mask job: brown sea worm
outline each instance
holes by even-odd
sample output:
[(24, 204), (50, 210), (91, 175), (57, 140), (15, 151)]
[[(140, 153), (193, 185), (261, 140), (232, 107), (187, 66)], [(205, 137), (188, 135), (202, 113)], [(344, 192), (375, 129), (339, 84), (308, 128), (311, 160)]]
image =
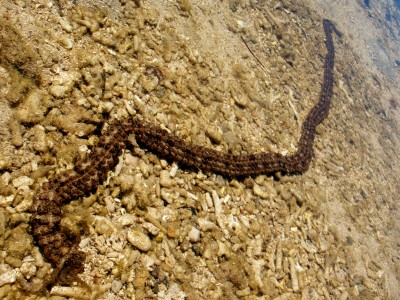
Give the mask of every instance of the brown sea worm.
[(61, 206), (73, 200), (95, 192), (100, 184), (106, 180), (108, 172), (113, 170), (123, 149), (129, 144), (129, 135), (133, 133), (138, 144), (166, 159), (176, 162), (182, 166), (219, 174), (228, 177), (243, 177), (282, 172), (287, 174), (300, 173), (307, 171), (314, 154), (313, 145), (316, 134), (315, 128), (328, 116), (333, 91), (334, 75), (334, 60), (335, 54), (332, 33), (340, 34), (331, 21), (324, 19), (323, 24), (326, 37), (325, 41), (327, 52), (325, 57), (323, 81), (320, 93), (319, 99), (307, 115), (301, 129), (301, 133), (296, 152), (288, 155), (272, 152), (243, 155), (226, 154), (213, 149), (188, 143), (168, 131), (134, 116), (124, 122), (118, 121), (110, 124), (108, 129), (100, 138), (97, 144), (86, 157), (77, 162), (74, 168), (57, 175), (38, 189), (34, 199), (34, 207), (32, 212), (31, 225), (34, 239), (44, 257), (53, 266), (54, 271), (43, 280), (42, 286), (35, 288), (23, 281), (23, 287), (32, 291), (39, 291), (58, 283), (64, 283), (70, 280), (78, 280), (77, 275), (82, 272), (86, 254), (79, 249), (80, 236), (65, 231), (61, 225), (62, 215)]

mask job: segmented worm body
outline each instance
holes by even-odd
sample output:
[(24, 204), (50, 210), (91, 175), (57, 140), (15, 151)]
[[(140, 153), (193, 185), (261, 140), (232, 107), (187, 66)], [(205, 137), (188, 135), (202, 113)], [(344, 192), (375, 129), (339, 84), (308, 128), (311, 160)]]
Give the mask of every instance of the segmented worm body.
[(74, 169), (58, 175), (48, 182), (40, 187), (35, 196), (35, 203), (31, 220), (31, 225), (34, 238), (41, 252), (46, 260), (51, 263), (55, 270), (44, 282), (44, 287), (52, 285), (64, 278), (74, 278), (78, 274), (82, 272), (85, 255), (78, 247), (80, 237), (64, 231), (61, 226), (62, 215), (61, 208), (63, 204), (96, 191), (97, 187), (106, 179), (107, 173), (115, 167), (121, 152), (126, 146), (129, 134), (134, 134), (137, 142), (144, 147), (166, 159), (177, 162), (182, 166), (216, 173), (229, 177), (241, 177), (280, 172), (289, 173), (300, 173), (307, 170), (313, 155), (313, 145), (316, 126), (322, 122), (328, 114), (333, 91), (334, 73), (334, 47), (332, 37), (332, 31), (340, 35), (330, 20), (324, 20), (323, 25), (326, 37), (326, 45), (327, 53), (325, 58), (323, 83), (319, 99), (307, 116), (302, 126), (297, 152), (286, 156), (273, 152), (245, 155), (226, 154), (212, 149), (191, 144), (157, 126), (135, 117), (125, 121), (112, 123), (107, 132), (100, 138), (98, 143), (87, 157), (77, 163)]

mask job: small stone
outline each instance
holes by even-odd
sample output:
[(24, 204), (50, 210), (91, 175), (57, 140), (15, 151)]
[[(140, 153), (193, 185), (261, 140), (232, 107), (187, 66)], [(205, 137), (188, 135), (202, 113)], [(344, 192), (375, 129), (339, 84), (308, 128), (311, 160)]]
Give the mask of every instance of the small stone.
[(49, 90), (50, 94), (55, 97), (57, 98), (61, 98), (63, 97), (69, 92), (70, 88), (68, 86), (58, 85), (52, 85)]
[(22, 104), (18, 108), (16, 112), (16, 116), (19, 121), (23, 123), (37, 123), (43, 119), (46, 108), (43, 104), (46, 102), (46, 98), (43, 93), (37, 90), (30, 92)]
[(15, 196), (14, 195), (6, 196), (1, 196), (0, 194), (0, 206), (6, 207), (11, 205), (14, 200)]
[(115, 202), (113, 198), (114, 197), (108, 196), (104, 198), (104, 202), (105, 202), (107, 209), (110, 214), (114, 213), (116, 208), (115, 207)]
[(59, 18), (58, 20), (61, 26), (66, 32), (71, 33), (73, 31), (73, 27), (72, 26), (68, 21), (63, 18)]
[(223, 140), (228, 144), (230, 149), (235, 149), (239, 142), (239, 140), (233, 131), (228, 131), (223, 134)]
[(33, 149), (34, 147), (35, 151), (43, 153), (47, 151), (48, 146), (46, 141), (45, 128), (39, 125), (36, 125), (34, 128), (34, 132), (35, 140), (33, 144)]
[(110, 221), (104, 217), (97, 216), (96, 218), (95, 225), (95, 229), (98, 234), (103, 235), (110, 235), (117, 231), (116, 230), (116, 229)]
[(157, 77), (148, 78), (147, 76), (143, 76), (141, 79), (141, 84), (145, 91), (148, 93), (152, 91), (156, 88), (159, 83), (159, 81)]
[(125, 162), (126, 166), (129, 166), (136, 167), (138, 163), (138, 157), (136, 156), (131, 155), (133, 154), (127, 153), (125, 157)]
[(171, 187), (173, 185), (173, 181), (170, 176), (170, 173), (166, 170), (162, 170), (160, 173), (160, 185), (164, 187)]
[(214, 223), (208, 220), (203, 218), (199, 218), (198, 221), (201, 231), (203, 231), (204, 232), (218, 229), (217, 225)]
[(29, 186), (33, 184), (34, 182), (34, 180), (27, 176), (22, 176), (15, 178), (12, 182), (12, 183), (15, 188), (19, 188), (23, 186)]
[(31, 251), (32, 247), (32, 241), (31, 237), (27, 234), (25, 229), (21, 226), (19, 226), (11, 230), (10, 234), (5, 242), (5, 246), (4, 248), (8, 253), (8, 254), (17, 258), (21, 259), (24, 257)]
[(99, 106), (99, 111), (103, 113), (107, 113), (111, 112), (115, 105), (110, 101), (106, 102), (101, 102)]
[(291, 194), (288, 190), (282, 190), (280, 194), (283, 200), (288, 201), (290, 200), (288, 199), (290, 199), (292, 195)]
[(122, 286), (122, 282), (117, 280), (114, 280), (111, 285), (111, 288), (114, 293), (118, 293), (121, 290)]
[(130, 230), (132, 231), (128, 231), (127, 236), (128, 241), (132, 244), (131, 245), (140, 250), (146, 252), (151, 249), (151, 242), (148, 236), (143, 233), (143, 232), (136, 230)]
[(248, 98), (244, 95), (236, 95), (238, 96), (234, 97), (235, 104), (242, 108), (244, 108), (248, 106), (249, 102)]
[(37, 270), (36, 266), (35, 266), (30, 262), (23, 262), (20, 268), (21, 273), (23, 274), (26, 279), (32, 278), (31, 277), (35, 274)]
[[(19, 147), (23, 145), (24, 141), (24, 139), (22, 135), (22, 128), (20, 123), (15, 120), (13, 121), (11, 121), (9, 126), (12, 136), (12, 137), (11, 141), (14, 146)], [(16, 114), (20, 113), (22, 112), (19, 112)]]
[(126, 226), (134, 224), (137, 222), (137, 218), (134, 214), (130, 214), (129, 213), (122, 215), (118, 220), (119, 224), (122, 226)]
[(12, 256), (7, 256), (4, 260), (7, 264), (14, 268), (18, 268), (21, 267), (22, 264), (22, 260), (14, 257)]
[(31, 208), (33, 203), (33, 199), (29, 197), (27, 197), (20, 203), (15, 207), (16, 212), (20, 213), (23, 212), (24, 212)]
[[(75, 299), (90, 299), (89, 293), (88, 290), (82, 287), (69, 287), (59, 286), (55, 286), (50, 290), (50, 295), (55, 296), (67, 297)], [(105, 285), (104, 288), (107, 288), (107, 285)]]
[(230, 8), (232, 12), (237, 12), (238, 8), (239, 4), (240, 6), (240, 1), (238, 0), (230, 0), (229, 3), (229, 8)]
[(153, 224), (149, 222), (146, 222), (142, 224), (143, 228), (147, 230), (151, 235), (156, 236), (159, 234), (160, 230), (160, 229)]
[(79, 244), (79, 247), (82, 248), (86, 247), (90, 242), (92, 240), (89, 238), (85, 238), (84, 240), (83, 238)]
[(172, 165), (169, 173), (172, 178), (175, 177), (179, 168), (178, 164), (174, 162)]
[(216, 144), (220, 144), (222, 141), (222, 134), (219, 132), (215, 130), (208, 130), (207, 129), (206, 134), (211, 140), (213, 142)]
[(73, 41), (69, 38), (65, 37), (61, 37), (63, 38), (60, 38), (60, 42), (63, 47), (67, 49), (72, 49), (73, 43)]
[(180, 232), (180, 222), (174, 221), (176, 222), (171, 222), (167, 223), (164, 227), (166, 229), (166, 233), (168, 237), (172, 238), (176, 238), (179, 236)]
[(128, 195), (123, 197), (121, 202), (122, 204), (125, 208), (127, 212), (132, 212), (133, 210), (137, 205), (137, 203), (135, 195), (132, 193), (133, 194), (128, 194)]
[(14, 270), (10, 271), (0, 274), (0, 286), (2, 286), (6, 284), (14, 283), (16, 280), (16, 271)]
[[(4, 244), (6, 229), (7, 219), (7, 215), (4, 209), (0, 209), (0, 248), (3, 248)], [(1, 200), (2, 196), (0, 196), (0, 206), (1, 204)]]
[(188, 234), (189, 240), (192, 242), (198, 242), (200, 239), (200, 232), (197, 228), (193, 227), (192, 227)]
[(261, 198), (268, 199), (270, 194), (269, 192), (263, 189), (260, 185), (256, 184), (254, 184), (253, 189), (254, 194), (261, 197)]
[(11, 162), (8, 160), (2, 158), (4, 157), (0, 157), (0, 170), (5, 170), (10, 169), (11, 165)]
[(135, 177), (131, 175), (124, 174), (120, 174), (117, 180), (117, 181), (120, 186), (122, 191), (124, 192), (128, 192), (132, 190), (135, 184)]

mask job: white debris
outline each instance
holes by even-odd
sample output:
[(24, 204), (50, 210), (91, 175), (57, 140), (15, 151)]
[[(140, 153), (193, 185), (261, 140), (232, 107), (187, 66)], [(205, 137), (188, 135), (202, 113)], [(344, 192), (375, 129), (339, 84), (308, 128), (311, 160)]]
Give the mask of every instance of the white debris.
[(197, 228), (193, 227), (192, 227), (188, 234), (189, 240), (192, 242), (198, 242), (200, 239), (200, 232)]
[(129, 232), (128, 230), (127, 237), (128, 241), (136, 248), (137, 248), (142, 251), (147, 252), (151, 247), (151, 242), (148, 236), (142, 232), (137, 230), (130, 230)]

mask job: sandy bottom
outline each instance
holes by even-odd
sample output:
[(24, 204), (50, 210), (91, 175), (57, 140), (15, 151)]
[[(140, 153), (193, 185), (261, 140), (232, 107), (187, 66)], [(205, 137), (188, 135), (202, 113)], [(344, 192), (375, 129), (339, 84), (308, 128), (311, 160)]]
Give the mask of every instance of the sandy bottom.
[[(294, 4), (290, 1), (193, 0), (103, 1), (1, 1), (0, 8), (0, 299), (392, 299), (398, 299), (400, 270), (399, 155), (399, 79), (400, 74), (399, 23), (400, 7), (390, 0), (377, 4), (367, 1), (306, 2)], [(281, 175), (234, 179), (183, 168), (174, 162), (166, 161), (139, 146), (140, 142), (131, 136), (117, 166), (95, 193), (63, 205), (62, 231), (82, 237), (79, 247), (86, 253), (85, 270), (78, 281), (37, 293), (22, 288), (21, 280), (35, 289), (52, 270), (33, 241), (29, 225), (30, 213), (38, 187), (58, 174), (72, 168), (78, 159), (88, 154), (113, 120), (138, 115), (174, 133), (188, 142), (226, 152), (242, 154), (270, 151), (286, 154), (295, 152), (303, 120), (318, 98), (322, 80), (325, 52), (322, 18), (330, 18), (343, 34), (341, 38), (334, 36), (336, 55), (334, 95), (329, 115), (317, 129), (314, 158), (308, 171), (294, 176)]]

